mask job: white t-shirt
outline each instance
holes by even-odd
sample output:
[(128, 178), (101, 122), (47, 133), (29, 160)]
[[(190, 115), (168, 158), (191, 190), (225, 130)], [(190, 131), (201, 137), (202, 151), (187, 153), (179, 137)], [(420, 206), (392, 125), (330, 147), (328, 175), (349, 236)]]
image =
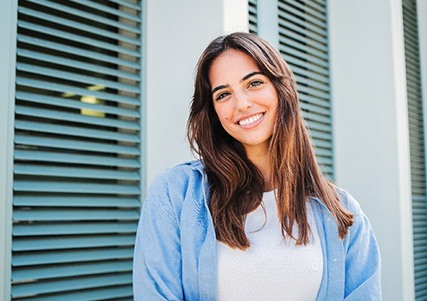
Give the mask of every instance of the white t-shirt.
[[(278, 215), (274, 191), (263, 193), (263, 202), (265, 210), (260, 206), (248, 214), (245, 227), (246, 233), (251, 245), (246, 251), (234, 249), (217, 240), (218, 283), (218, 300), (236, 301), (241, 300), (266, 300), (270, 301), (279, 300), (308, 300), (315, 300), (320, 287), (323, 271), (323, 261), (322, 250), (315, 220), (313, 214), (310, 203), (307, 201), (307, 216), (311, 231), (310, 242), (306, 245), (295, 246), (295, 240), (289, 238), (284, 239), (281, 233), (281, 226)], [(297, 226), (293, 226), (293, 232), (297, 238)]]

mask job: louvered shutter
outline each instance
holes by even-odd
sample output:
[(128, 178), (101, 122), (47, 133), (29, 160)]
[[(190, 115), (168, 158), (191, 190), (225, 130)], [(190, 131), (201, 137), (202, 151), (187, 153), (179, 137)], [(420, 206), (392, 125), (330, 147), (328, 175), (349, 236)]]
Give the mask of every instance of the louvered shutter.
[(333, 165), (332, 128), (329, 77), (328, 33), (327, 24), (327, 5), (326, 0), (310, 1), (280, 0), (278, 4), (279, 18), (279, 49), (284, 58), (288, 62), (296, 77), (303, 115), (310, 130), (316, 151), (316, 155), (325, 175), (333, 180)]
[(257, 0), (249, 0), (248, 4), (249, 10), (249, 32), (252, 33), (257, 33)]
[(403, 5), (404, 38), (405, 50), (407, 86), (408, 104), (410, 148), (411, 178), (413, 213), (414, 260), (415, 284), (415, 290), (416, 300), (427, 300), (427, 220), (425, 156), (423, 108), (422, 103), (420, 65), (418, 36), (417, 13), (417, 6), (415, 0), (402, 1)]
[(141, 183), (141, 142), (140, 138), (141, 78), (141, 5), (139, 1), (123, 0), (72, 1), (20, 0), (18, 4), (18, 25), (15, 129), (12, 264), (12, 300), (132, 300), (131, 278), (133, 245), (139, 214)]

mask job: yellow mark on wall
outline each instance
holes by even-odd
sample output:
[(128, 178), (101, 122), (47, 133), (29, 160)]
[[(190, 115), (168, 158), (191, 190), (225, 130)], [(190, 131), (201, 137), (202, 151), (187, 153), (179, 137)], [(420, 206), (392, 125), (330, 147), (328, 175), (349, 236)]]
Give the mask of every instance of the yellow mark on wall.
[[(87, 109), (83, 108), (80, 110), (82, 115), (97, 117), (104, 118), (106, 113), (92, 109)], [(81, 102), (92, 104), (104, 104), (104, 100), (100, 100), (93, 96), (83, 96), (80, 98)], [(99, 91), (105, 89), (105, 87), (96, 85), (97, 86), (90, 86), (89, 85), (88, 90), (95, 91)]]

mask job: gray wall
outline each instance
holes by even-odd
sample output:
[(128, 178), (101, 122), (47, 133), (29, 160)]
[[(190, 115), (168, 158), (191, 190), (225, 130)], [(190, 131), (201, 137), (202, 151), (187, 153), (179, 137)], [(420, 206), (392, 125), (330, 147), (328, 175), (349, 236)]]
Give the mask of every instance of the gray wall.
[(162, 1), (148, 0), (146, 4), (146, 30), (145, 47), (146, 76), (145, 84), (146, 113), (147, 119), (145, 123), (146, 133), (146, 177), (148, 185), (155, 175), (164, 169), (185, 161), (193, 159), (186, 138), (186, 124), (193, 87), (195, 66), (201, 53), (211, 40), (227, 32), (238, 31), (248, 31), (248, 6), (247, 1), (240, 0), (230, 1), (202, 1), (194, 0), (182, 1), (166, 0)]
[(414, 300), (414, 294), (411, 184), (407, 103), (403, 28), (402, 5), (400, 1), (380, 0), (376, 1), (362, 0), (360, 1), (330, 1), (329, 8), (331, 61), (334, 117), (334, 130), (336, 178), (337, 183), (350, 191), (358, 200), (370, 219), (376, 234), (382, 252), (383, 268), (382, 276), (384, 300)]

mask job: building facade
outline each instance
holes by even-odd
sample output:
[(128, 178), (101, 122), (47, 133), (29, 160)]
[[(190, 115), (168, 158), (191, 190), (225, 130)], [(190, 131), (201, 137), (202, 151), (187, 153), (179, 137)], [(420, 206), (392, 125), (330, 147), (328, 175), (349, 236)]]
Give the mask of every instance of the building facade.
[(185, 129), (192, 89), (195, 66), (202, 50), (216, 36), (236, 31), (251, 31), (263, 37), (276, 47), (290, 65), (297, 79), (301, 107), (324, 173), (355, 196), (370, 219), (378, 239), (382, 254), (384, 300), (427, 300), (427, 236), (425, 111), (427, 95), (427, 17), (427, 2), (419, 0), (338, 1), (256, 0), (185, 1), (129, 0), (68, 1), (50, 0), (7, 1), (2, 10), (0, 82), (0, 300), (132, 300), (131, 278), (133, 243), (141, 205), (147, 185), (163, 169), (193, 158), (185, 138)]

